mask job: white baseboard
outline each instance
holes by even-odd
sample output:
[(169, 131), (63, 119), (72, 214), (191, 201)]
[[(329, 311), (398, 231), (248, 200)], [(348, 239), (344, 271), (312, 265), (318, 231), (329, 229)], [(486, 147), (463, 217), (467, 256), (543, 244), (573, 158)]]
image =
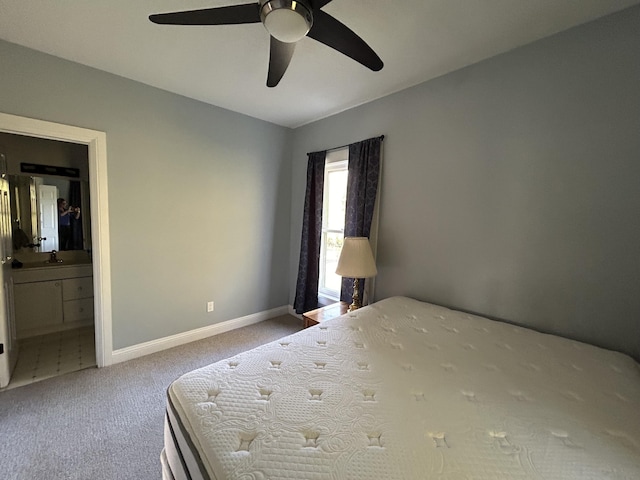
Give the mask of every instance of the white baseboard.
[(297, 313), (296, 312), (294, 307), (292, 306), (294, 305), (289, 305), (288, 308), (288, 313), (293, 316), (298, 317), (296, 318), (302, 319), (302, 315)]
[(272, 318), (289, 313), (289, 306), (282, 306), (273, 309), (222, 322), (174, 335), (115, 350), (112, 353), (112, 364), (119, 363), (161, 351), (195, 341), (207, 338), (222, 333), (253, 324)]

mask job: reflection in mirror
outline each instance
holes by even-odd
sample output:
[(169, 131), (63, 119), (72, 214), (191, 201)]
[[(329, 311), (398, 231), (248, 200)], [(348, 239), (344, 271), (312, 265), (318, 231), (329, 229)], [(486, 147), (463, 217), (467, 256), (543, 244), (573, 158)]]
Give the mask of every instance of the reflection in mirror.
[(35, 252), (49, 252), (53, 250), (90, 250), (89, 188), (87, 182), (60, 177), (44, 177), (20, 175), (9, 175), (14, 250), (31, 249)]

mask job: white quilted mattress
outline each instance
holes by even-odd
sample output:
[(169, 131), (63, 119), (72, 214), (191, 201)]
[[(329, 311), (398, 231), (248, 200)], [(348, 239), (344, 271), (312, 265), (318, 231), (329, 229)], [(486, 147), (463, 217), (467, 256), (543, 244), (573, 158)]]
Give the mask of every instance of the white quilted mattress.
[(171, 385), (169, 394), (210, 477), (221, 480), (330, 479), (437, 479), (441, 480), (528, 479), (640, 479), (640, 368), (632, 359), (622, 354), (396, 296), (245, 353), (186, 374)]

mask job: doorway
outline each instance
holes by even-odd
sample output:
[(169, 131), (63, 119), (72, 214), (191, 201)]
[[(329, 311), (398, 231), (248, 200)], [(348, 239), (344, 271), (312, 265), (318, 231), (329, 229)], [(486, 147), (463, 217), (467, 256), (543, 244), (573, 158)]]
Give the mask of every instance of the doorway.
[[(107, 176), (106, 133), (67, 125), (0, 113), (0, 131), (2, 132), (86, 145), (88, 149), (89, 184), (91, 199), (92, 261), (92, 285), (94, 294), (95, 352), (95, 359), (98, 367), (110, 366), (112, 362), (111, 299), (110, 263)], [(0, 373), (5, 365), (8, 369), (10, 352), (0, 355)], [(9, 318), (1, 318), (0, 321), (6, 324)]]
[[(16, 363), (7, 388), (13, 388), (67, 373), (96, 366), (95, 354), (91, 252), (90, 207), (90, 191), (88, 183), (88, 149), (85, 145), (0, 132), (0, 147), (5, 154), (5, 177), (8, 181), (12, 248), (8, 252), (11, 267), (4, 275), (9, 282), (12, 317), (8, 319), (15, 324)], [(56, 262), (49, 261), (54, 251)]]

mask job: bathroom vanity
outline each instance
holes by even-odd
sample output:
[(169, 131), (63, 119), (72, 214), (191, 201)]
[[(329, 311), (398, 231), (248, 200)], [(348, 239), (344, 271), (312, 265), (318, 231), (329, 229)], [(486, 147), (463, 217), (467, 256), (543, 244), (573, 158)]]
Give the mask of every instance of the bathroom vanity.
[(59, 265), (31, 266), (13, 271), (13, 289), (17, 335), (18, 339), (85, 326), (92, 325), (94, 320), (92, 264), (61, 264)]

